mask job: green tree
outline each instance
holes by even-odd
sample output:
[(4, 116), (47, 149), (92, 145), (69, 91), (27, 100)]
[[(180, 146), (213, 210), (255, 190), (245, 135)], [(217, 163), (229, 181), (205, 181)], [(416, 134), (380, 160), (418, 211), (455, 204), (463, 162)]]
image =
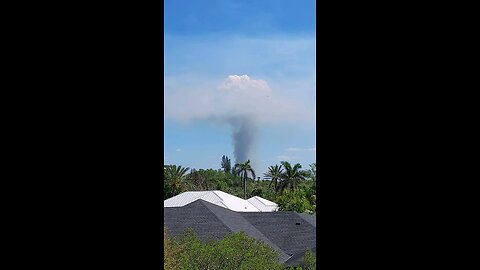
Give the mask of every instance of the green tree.
[(303, 262), (302, 264), (305, 270), (311, 270), (316, 269), (316, 254), (310, 250), (308, 250), (305, 254), (303, 258)]
[(237, 163), (234, 168), (235, 174), (241, 176), (243, 181), (244, 187), (244, 199), (246, 199), (246, 195), (247, 193), (246, 191), (248, 175), (250, 172), (250, 175), (253, 177), (249, 179), (255, 179), (255, 172), (251, 166), (250, 164), (250, 160), (248, 160), (244, 163)]
[(222, 158), (221, 166), (224, 172), (226, 173), (230, 173), (232, 169), (231, 165), (231, 161), (227, 156), (223, 155)]
[(314, 185), (314, 189), (316, 189), (316, 162), (311, 164), (310, 164), (311, 180), (313, 180)]
[(175, 256), (176, 251), (174, 243), (172, 243), (172, 240), (168, 235), (167, 229), (168, 228), (164, 227), (164, 269), (167, 270), (172, 270), (177, 269), (178, 263), (177, 259)]
[(212, 239), (205, 241), (199, 239), (192, 229), (188, 229), (180, 239), (174, 239), (164, 234), (168, 241), (163, 240), (168, 244), (168, 247), (164, 247), (164, 262), (165, 269), (210, 269), (227, 270), (236, 269), (245, 270), (256, 269), (279, 270), (285, 268), (278, 261), (279, 254), (264, 243), (248, 236), (243, 232), (230, 234), (219, 240)]
[(171, 191), (171, 195), (174, 196), (182, 192), (184, 181), (185, 176), (189, 169), (188, 167), (185, 167), (173, 165), (165, 165), (164, 168), (164, 174), (165, 180), (164, 180)]
[(282, 178), (283, 168), (282, 170), (282, 165), (274, 165), (276, 166), (271, 166), (268, 168), (268, 172), (264, 174), (264, 179), (269, 180), (271, 181), (269, 187), (270, 187), (273, 182), (275, 191), (277, 191), (278, 181)]
[(203, 172), (204, 170), (201, 169), (199, 170), (192, 169), (190, 173), (186, 176), (185, 180), (186, 186), (187, 187), (189, 191), (198, 191), (209, 190), (211, 186), (211, 180), (207, 178)]
[(286, 161), (282, 161), (281, 163), (285, 169), (285, 172), (282, 173), (281, 179), (282, 179), (279, 185), (280, 193), (284, 193), (283, 192), (285, 189), (290, 188), (291, 190), (295, 190), (298, 186), (300, 182), (305, 180), (305, 173), (299, 169), (303, 168), (302, 167), (301, 164), (297, 163), (292, 167), (290, 163)]
[(209, 169), (205, 170), (201, 170), (199, 171), (200, 175), (207, 180), (207, 182), (209, 189), (206, 190), (208, 190), (212, 189), (225, 190), (227, 187), (232, 185), (232, 181), (230, 175), (222, 171), (217, 171), (212, 169)]
[(280, 197), (279, 195), (277, 202), (279, 206), (279, 211), (294, 211), (300, 213), (313, 213), (314, 209), (307, 198), (306, 198), (305, 194), (303, 190), (292, 191), (287, 189), (283, 193)]
[(249, 197), (259, 196), (260, 197), (264, 197), (263, 194), (263, 189), (261, 188), (254, 188), (250, 194)]

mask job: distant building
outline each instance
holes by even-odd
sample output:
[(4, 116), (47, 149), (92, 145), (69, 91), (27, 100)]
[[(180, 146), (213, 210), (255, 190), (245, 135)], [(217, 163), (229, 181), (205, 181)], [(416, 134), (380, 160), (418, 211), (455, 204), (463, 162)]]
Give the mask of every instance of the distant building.
[(258, 209), (261, 211), (259, 212), (273, 212), (278, 210), (278, 205), (275, 203), (258, 196), (255, 196), (246, 200), (249, 202)]
[(217, 190), (211, 191), (193, 191), (185, 192), (164, 201), (164, 207), (181, 207), (200, 199), (236, 212), (273, 212), (278, 210), (278, 205), (275, 203), (260, 197), (256, 196), (249, 199), (245, 200), (233, 195)]

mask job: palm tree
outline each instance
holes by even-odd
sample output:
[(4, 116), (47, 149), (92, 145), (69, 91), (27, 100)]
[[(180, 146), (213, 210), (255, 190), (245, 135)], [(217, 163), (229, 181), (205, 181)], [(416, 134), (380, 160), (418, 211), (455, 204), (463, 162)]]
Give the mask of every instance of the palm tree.
[(282, 175), (282, 180), (280, 183), (279, 188), (282, 194), (284, 190), (284, 189), (289, 188), (294, 191), (298, 185), (299, 185), (300, 181), (305, 180), (305, 172), (304, 172), (300, 170), (302, 166), (298, 163), (296, 164), (292, 167), (290, 163), (286, 161), (281, 162), (281, 163), (285, 169), (285, 171)]
[(256, 176), (255, 177), (255, 172), (253, 169), (250, 164), (250, 160), (248, 160), (244, 163), (237, 163), (234, 167), (235, 174), (241, 176), (243, 180), (244, 184), (244, 199), (246, 199), (246, 185), (248, 177), (248, 173), (250, 173), (253, 180)]
[(276, 165), (274, 166), (270, 166), (267, 173), (264, 173), (264, 179), (271, 180), (269, 187), (270, 188), (272, 183), (274, 183), (274, 187), (276, 191), (277, 189), (278, 181), (281, 179), (283, 171), (282, 165)]
[(174, 196), (180, 193), (181, 189), (183, 185), (183, 180), (186, 174), (189, 169), (188, 167), (185, 167), (173, 165), (168, 165), (164, 166), (164, 172), (166, 179), (164, 180), (168, 180), (172, 189), (173, 194)]
[(310, 170), (312, 175), (312, 179), (314, 182), (314, 186), (316, 189), (316, 162), (311, 164), (310, 165)]
[(230, 173), (231, 171), (231, 162), (230, 160), (227, 156), (223, 155), (222, 158), (221, 166), (223, 169), (225, 173)]

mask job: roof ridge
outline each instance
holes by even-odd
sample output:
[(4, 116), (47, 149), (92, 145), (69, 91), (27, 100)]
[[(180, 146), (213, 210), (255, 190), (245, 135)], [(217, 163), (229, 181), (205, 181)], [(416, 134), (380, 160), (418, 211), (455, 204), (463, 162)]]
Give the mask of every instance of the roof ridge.
[(218, 207), (232, 212), (235, 212), (231, 210), (214, 204), (209, 202), (202, 199), (199, 199), (195, 201), (198, 202), (202, 204), (219, 222), (223, 224), (223, 226), (227, 228), (230, 232), (233, 232), (231, 228), (229, 227), (210, 209), (209, 204), (212, 205), (214, 205)]
[(274, 205), (278, 206), (279, 205), (275, 202), (262, 197), (258, 196), (258, 199), (261, 201), (265, 201), (263, 202), (267, 205)]
[(215, 196), (219, 198), (220, 201), (223, 201), (222, 197), (220, 197), (216, 192), (219, 190), (215, 190), (211, 191)]
[[(215, 195), (221, 199), (221, 200), (227, 202), (221, 198), (216, 192), (221, 192), (225, 194), (227, 196), (229, 196), (240, 200), (247, 204), (254, 209), (260, 211), (260, 209), (247, 200), (245, 199), (243, 199), (232, 194), (218, 190), (214, 190), (216, 191), (212, 191)], [(232, 209), (228, 208), (226, 208), (230, 210)], [(224, 205), (226, 205), (225, 203)]]
[(219, 195), (214, 192), (216, 191), (206, 191), (206, 193), (198, 198), (197, 199), (197, 200), (207, 196), (213, 193), (213, 195), (215, 195), (218, 199), (219, 201), (223, 201), (223, 200)]
[[(241, 212), (232, 211), (232, 210), (218, 206), (209, 202), (203, 201), (206, 203), (203, 203), (208, 209), (211, 213), (213, 213), (220, 222), (232, 232), (237, 232), (242, 231), (249, 236), (255, 239), (260, 240), (274, 249), (280, 253), (280, 259), (283, 261), (290, 259), (292, 255), (288, 254), (273, 242), (249, 221), (241, 215)], [(241, 220), (233, 221), (232, 216), (228, 217), (220, 217), (218, 211), (214, 211), (213, 209), (226, 212)], [(251, 228), (243, 228), (243, 229), (252, 230), (254, 231), (246, 231), (236, 226), (241, 226), (240, 222)]]
[(198, 199), (191, 202), (189, 202), (189, 203), (182, 206), (178, 206), (172, 207), (170, 208), (179, 208), (189, 206), (203, 199)]

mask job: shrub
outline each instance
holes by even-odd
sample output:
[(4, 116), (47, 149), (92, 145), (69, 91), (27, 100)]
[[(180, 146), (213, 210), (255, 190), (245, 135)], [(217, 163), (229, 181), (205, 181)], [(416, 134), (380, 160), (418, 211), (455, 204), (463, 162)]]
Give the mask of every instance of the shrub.
[(164, 269), (166, 270), (170, 270), (177, 269), (178, 262), (176, 260), (175, 255), (174, 257), (175, 251), (175, 246), (170, 237), (168, 237), (167, 230), (164, 226)]
[(278, 203), (280, 211), (293, 211), (301, 213), (305, 212), (309, 213), (313, 213), (315, 208), (313, 208), (309, 201), (306, 197), (304, 192), (301, 190), (295, 191), (285, 190), (283, 194), (278, 197)]
[(164, 269), (223, 269), (227, 270), (236, 269), (243, 270), (256, 269), (277, 270), (284, 269), (283, 265), (278, 262), (278, 253), (262, 242), (248, 236), (243, 232), (235, 233), (228, 235), (220, 240), (213, 240), (201, 241), (192, 230), (187, 230), (185, 234), (178, 240), (164, 234), (164, 243), (169, 244), (164, 250)]
[(304, 256), (303, 260), (303, 264), (304, 270), (311, 270), (316, 269), (316, 257), (315, 253), (309, 250), (308, 250)]

